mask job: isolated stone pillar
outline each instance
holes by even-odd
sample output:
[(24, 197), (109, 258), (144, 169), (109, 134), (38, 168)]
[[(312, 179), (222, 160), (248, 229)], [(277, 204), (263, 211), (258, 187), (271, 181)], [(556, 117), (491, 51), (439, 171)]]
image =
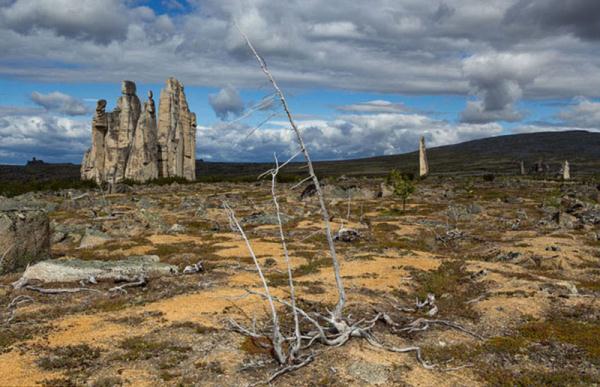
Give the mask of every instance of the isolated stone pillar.
[(563, 180), (570, 180), (570, 167), (569, 162), (565, 160), (563, 166)]
[(520, 161), (520, 174), (522, 175), (526, 175), (525, 164), (524, 166), (524, 161)]
[(424, 176), (428, 175), (429, 171), (427, 156), (426, 154), (425, 139), (422, 135), (420, 139), (419, 150), (419, 176), (423, 177)]

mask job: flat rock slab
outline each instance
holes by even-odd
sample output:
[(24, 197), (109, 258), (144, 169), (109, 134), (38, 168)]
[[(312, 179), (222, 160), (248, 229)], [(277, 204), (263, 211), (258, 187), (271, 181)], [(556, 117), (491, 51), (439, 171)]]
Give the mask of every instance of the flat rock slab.
[(141, 275), (149, 277), (155, 277), (169, 275), (177, 273), (177, 267), (172, 265), (161, 263), (158, 256), (154, 255), (149, 255), (145, 256), (135, 256), (124, 260), (110, 261), (87, 260), (73, 259), (60, 259), (43, 261), (27, 268), (22, 277), (18, 282), (21, 286), (31, 281), (54, 282), (74, 282), (88, 279), (93, 276), (97, 281), (106, 280), (121, 280), (125, 278), (135, 278)]

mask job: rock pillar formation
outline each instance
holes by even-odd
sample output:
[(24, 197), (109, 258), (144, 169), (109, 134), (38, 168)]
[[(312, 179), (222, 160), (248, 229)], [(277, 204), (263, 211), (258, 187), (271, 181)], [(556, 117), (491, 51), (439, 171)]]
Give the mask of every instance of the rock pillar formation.
[(563, 180), (570, 180), (570, 166), (568, 161), (564, 161), (563, 168), (562, 167)]
[(522, 175), (526, 175), (525, 164), (524, 166), (524, 161), (521, 161), (520, 164), (520, 174)]
[(148, 91), (148, 100), (144, 105), (143, 111), (138, 121), (132, 143), (125, 174), (125, 177), (137, 181), (146, 181), (158, 178), (158, 154), (157, 133), (156, 110), (152, 92)]
[(189, 180), (195, 180), (195, 151), (196, 119), (195, 114), (190, 112), (185, 95), (183, 84), (174, 78), (169, 78), (166, 83), (166, 87), (161, 91), (158, 130), (159, 162), (159, 173), (161, 177), (181, 176)]
[(195, 180), (196, 115), (189, 111), (182, 84), (174, 78), (167, 80), (167, 86), (161, 93), (158, 120), (156, 116), (156, 108), (151, 91), (142, 111), (140, 101), (136, 94), (136, 84), (130, 81), (122, 81), (122, 95), (118, 100), (115, 110), (109, 113), (105, 112), (106, 100), (99, 100), (92, 124), (92, 146), (85, 154), (82, 162), (81, 179), (94, 180), (99, 183), (106, 182), (113, 184), (128, 179), (142, 182), (158, 178), (179, 176), (191, 180)]
[(423, 136), (420, 138), (419, 151), (419, 176), (422, 177), (428, 175), (429, 171), (428, 162), (426, 152), (425, 142), (425, 138)]

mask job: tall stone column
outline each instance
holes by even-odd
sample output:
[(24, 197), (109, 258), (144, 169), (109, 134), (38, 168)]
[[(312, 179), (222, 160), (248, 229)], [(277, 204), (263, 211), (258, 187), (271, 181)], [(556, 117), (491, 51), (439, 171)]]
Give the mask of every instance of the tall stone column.
[(423, 136), (421, 136), (419, 146), (419, 176), (422, 177), (428, 175), (429, 171), (427, 156), (426, 154), (425, 139)]
[(141, 113), (141, 105), (139, 99), (136, 94), (136, 86), (134, 82), (130, 81), (122, 81), (122, 96), (118, 99), (116, 109), (108, 115), (109, 129), (106, 137), (107, 153), (105, 168), (106, 176), (105, 181), (112, 183), (122, 181), (125, 177), (125, 172), (128, 161), (137, 123)]
[(148, 100), (144, 105), (143, 111), (137, 123), (129, 156), (126, 170), (125, 177), (136, 181), (142, 182), (158, 178), (158, 155), (157, 132), (156, 111), (152, 91), (148, 91)]
[(562, 170), (563, 176), (563, 180), (570, 180), (570, 167), (569, 162), (565, 160), (563, 166), (563, 172)]
[(195, 138), (196, 128), (192, 124), (193, 119), (186, 98), (183, 85), (176, 78), (168, 78), (165, 88), (161, 92), (159, 110), (158, 133), (158, 145), (160, 150), (159, 161), (159, 175), (165, 177), (180, 176), (190, 180), (195, 180)]
[(105, 139), (108, 129), (108, 122), (105, 110), (107, 102), (103, 99), (97, 101), (96, 112), (92, 121), (92, 147), (85, 153), (81, 169), (81, 175), (83, 180), (94, 180), (98, 183), (102, 182), (104, 178), (105, 150)]

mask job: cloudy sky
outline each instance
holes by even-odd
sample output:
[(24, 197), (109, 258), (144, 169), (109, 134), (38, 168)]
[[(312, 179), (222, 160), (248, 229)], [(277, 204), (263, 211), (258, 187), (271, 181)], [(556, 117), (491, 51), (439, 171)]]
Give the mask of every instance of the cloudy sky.
[(97, 98), (107, 99), (111, 110), (120, 94), (120, 80), (136, 80), (140, 97), (151, 89), (157, 94), (167, 78), (174, 75), (185, 84), (190, 108), (198, 114), (198, 158), (215, 161), (269, 161), (274, 151), (283, 154), (296, 151), (292, 135), (264, 77), (233, 24), (235, 19), (263, 56), (284, 89), (315, 159), (353, 158), (406, 152), (416, 149), (418, 136), (424, 135), (431, 146), (511, 133), (556, 130), (600, 130), (600, 0), (384, 0), (358, 1), (344, 0), (0, 0), (0, 163), (22, 163), (34, 156), (50, 162), (79, 162), (90, 141), (90, 122)]

